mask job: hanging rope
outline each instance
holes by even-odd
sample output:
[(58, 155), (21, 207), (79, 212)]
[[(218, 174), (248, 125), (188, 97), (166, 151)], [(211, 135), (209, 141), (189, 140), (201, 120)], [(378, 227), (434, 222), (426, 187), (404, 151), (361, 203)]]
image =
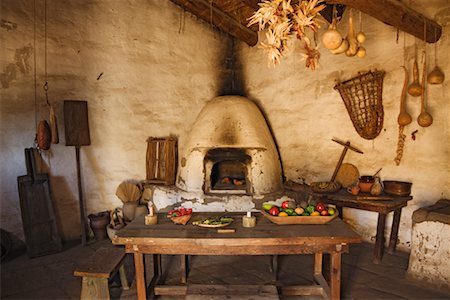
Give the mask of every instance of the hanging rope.
[(47, 63), (47, 0), (44, 0), (44, 74), (45, 82), (43, 87), (45, 92), (46, 102), (46, 103), (49, 107), (50, 105), (48, 98), (48, 82)]
[[(35, 116), (35, 132), (37, 132), (37, 127), (38, 123), (37, 118), (37, 72), (36, 68), (37, 64), (36, 59), (36, 38), (37, 40), (36, 33), (36, 0), (34, 0), (33, 7), (34, 28), (33, 43), (33, 54), (34, 74), (34, 96)], [(36, 138), (35, 136), (35, 140), (36, 142)]]

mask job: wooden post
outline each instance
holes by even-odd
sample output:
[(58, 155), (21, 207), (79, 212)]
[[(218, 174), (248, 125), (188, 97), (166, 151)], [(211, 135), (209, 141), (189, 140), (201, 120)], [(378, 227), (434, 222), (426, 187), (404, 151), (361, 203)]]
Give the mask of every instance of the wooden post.
[(377, 229), (375, 245), (373, 263), (378, 264), (381, 262), (383, 254), (384, 246), (384, 233), (386, 217), (386, 214), (380, 213), (379, 212), (378, 218)]
[(82, 286), (80, 300), (106, 299), (110, 299), (108, 284), (108, 278), (85, 277), (82, 277)]
[(399, 226), (400, 224), (401, 210), (403, 209), (399, 208), (394, 211), (394, 213), (391, 230), (390, 239), (388, 249), (388, 253), (393, 254), (395, 251), (397, 243)]
[(147, 300), (146, 293), (145, 270), (144, 267), (144, 257), (142, 253), (136, 252), (134, 254), (135, 269), (136, 275), (135, 273), (136, 278), (137, 296), (139, 300)]
[(80, 221), (81, 226), (81, 230), (82, 246), (86, 245), (87, 241), (87, 229), (88, 231), (85, 213), (85, 207), (83, 193), (81, 180), (80, 163), (80, 147), (78, 144), (76, 147), (75, 145), (76, 153), (76, 159), (77, 179), (78, 187), (79, 199)]
[(330, 254), (331, 258), (330, 265), (330, 298), (331, 300), (340, 299), (340, 294), (341, 272), (341, 252), (334, 252)]

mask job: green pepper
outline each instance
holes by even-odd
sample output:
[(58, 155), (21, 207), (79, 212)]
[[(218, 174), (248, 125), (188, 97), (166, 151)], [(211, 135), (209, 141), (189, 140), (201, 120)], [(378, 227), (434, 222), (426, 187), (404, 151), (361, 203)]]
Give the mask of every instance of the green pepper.
[(305, 211), (309, 213), (310, 214), (315, 211), (315, 206), (310, 204), (306, 207)]

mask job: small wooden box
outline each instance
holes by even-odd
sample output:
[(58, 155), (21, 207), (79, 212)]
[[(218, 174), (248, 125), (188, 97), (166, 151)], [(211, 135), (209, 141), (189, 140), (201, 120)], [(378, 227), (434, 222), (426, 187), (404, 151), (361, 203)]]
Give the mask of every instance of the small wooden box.
[(148, 183), (162, 184), (167, 185), (172, 185), (175, 183), (177, 154), (177, 140), (172, 137), (161, 138), (149, 137), (147, 140), (146, 171), (146, 178)]

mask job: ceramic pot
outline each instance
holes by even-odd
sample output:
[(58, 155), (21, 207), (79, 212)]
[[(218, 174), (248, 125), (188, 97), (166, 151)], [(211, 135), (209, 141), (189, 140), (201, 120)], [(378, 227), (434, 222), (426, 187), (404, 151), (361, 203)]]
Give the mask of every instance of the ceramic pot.
[(138, 204), (137, 202), (127, 202), (123, 204), (123, 210), (122, 208), (123, 216), (125, 221), (131, 221), (134, 219), (135, 215), (136, 208)]
[(136, 208), (134, 218), (136, 218), (140, 216), (147, 215), (148, 213), (148, 211), (147, 206), (143, 205), (138, 205)]
[(370, 193), (372, 187), (374, 183), (374, 177), (372, 176), (361, 176), (359, 180), (359, 185), (361, 193), (362, 192)]
[(95, 239), (98, 241), (103, 240), (107, 238), (107, 231), (106, 227), (110, 222), (110, 214), (108, 211), (104, 211), (96, 214), (92, 214), (88, 215), (88, 217), (90, 221), (90, 226), (94, 234)]

